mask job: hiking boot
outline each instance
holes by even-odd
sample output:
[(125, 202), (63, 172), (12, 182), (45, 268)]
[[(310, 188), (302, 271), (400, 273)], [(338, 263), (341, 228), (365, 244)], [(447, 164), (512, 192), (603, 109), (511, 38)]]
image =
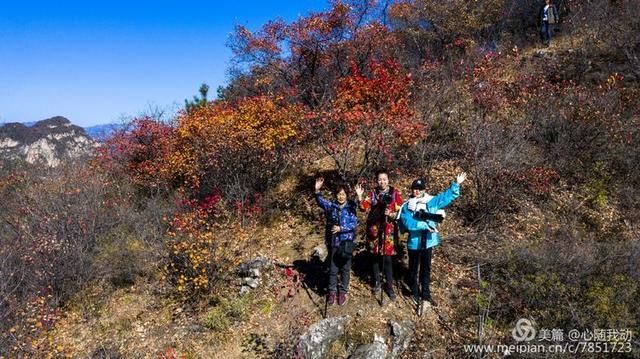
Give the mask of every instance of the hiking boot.
[(373, 286), (372, 291), (374, 294), (375, 295), (379, 295), (381, 290), (381, 286), (380, 283), (377, 283)]
[(345, 304), (346, 303), (348, 298), (347, 297), (347, 293), (343, 292), (340, 292), (338, 295), (337, 303), (341, 306)]
[(422, 315), (431, 308), (431, 305), (429, 301), (425, 300), (423, 300), (421, 304), (421, 306), (419, 310), (419, 315)]
[(396, 299), (396, 295), (392, 287), (393, 286), (386, 286), (385, 288), (385, 292), (387, 295), (392, 301)]
[(336, 293), (334, 292), (330, 292), (327, 298), (327, 304), (330, 305), (334, 305), (336, 301)]

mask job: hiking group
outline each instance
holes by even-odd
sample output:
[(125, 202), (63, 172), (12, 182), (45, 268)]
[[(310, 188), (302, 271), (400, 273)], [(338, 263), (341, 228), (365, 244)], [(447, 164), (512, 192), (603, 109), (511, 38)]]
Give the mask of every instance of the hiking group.
[(315, 180), (315, 199), (324, 212), (326, 217), (325, 242), (328, 249), (327, 261), (329, 270), (327, 305), (343, 305), (347, 301), (353, 253), (357, 237), (358, 211), (366, 213), (365, 236), (371, 260), (371, 268), (373, 279), (372, 290), (382, 305), (384, 298), (383, 292), (391, 300), (397, 299), (393, 287), (393, 259), (401, 250), (400, 240), (405, 233), (409, 264), (408, 282), (411, 292), (411, 297), (420, 316), (429, 306), (437, 306), (430, 292), (431, 265), (433, 248), (441, 242), (437, 227), (445, 217), (444, 208), (460, 195), (460, 185), (466, 180), (466, 173), (460, 173), (446, 190), (434, 196), (426, 194), (426, 181), (420, 178), (413, 181), (410, 188), (411, 192), (408, 200), (403, 201), (399, 190), (390, 185), (388, 172), (380, 169), (375, 175), (376, 187), (368, 192), (359, 183), (354, 188), (357, 196), (355, 200), (349, 199), (348, 186), (338, 185), (334, 188), (334, 200), (327, 199), (320, 193), (325, 181), (322, 177)]

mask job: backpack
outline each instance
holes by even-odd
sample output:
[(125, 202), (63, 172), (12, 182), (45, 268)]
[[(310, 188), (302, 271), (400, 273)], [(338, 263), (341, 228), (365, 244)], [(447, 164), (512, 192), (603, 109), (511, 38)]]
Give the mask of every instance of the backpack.
[(355, 244), (353, 241), (349, 241), (345, 240), (346, 241), (341, 241), (336, 249), (335, 256), (341, 260), (346, 261), (352, 258), (354, 249), (355, 249)]
[(554, 5), (550, 5), (548, 11), (548, 23), (551, 24), (557, 24), (559, 19), (558, 18), (557, 12), (555, 7)]

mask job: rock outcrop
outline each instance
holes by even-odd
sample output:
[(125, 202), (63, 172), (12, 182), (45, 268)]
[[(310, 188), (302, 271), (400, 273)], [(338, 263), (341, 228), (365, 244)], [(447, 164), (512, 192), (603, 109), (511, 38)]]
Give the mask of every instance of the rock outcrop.
[(37, 122), (32, 126), (26, 126), (20, 123), (9, 123), (0, 127), (0, 158), (3, 162), (18, 160), (23, 160), (32, 164), (39, 163), (53, 167), (58, 166), (63, 160), (79, 158), (90, 154), (98, 144), (86, 134), (83, 128), (72, 124), (69, 120), (63, 117), (58, 116)]
[(344, 335), (346, 326), (350, 321), (352, 317), (346, 316), (341, 317), (327, 318), (316, 323), (310, 327), (306, 333), (301, 336), (298, 345), (297, 356), (306, 359), (318, 359), (323, 358), (328, 351), (332, 343)]
[(383, 338), (376, 335), (373, 343), (361, 346), (350, 356), (350, 359), (383, 359), (387, 358), (388, 347), (385, 342)]

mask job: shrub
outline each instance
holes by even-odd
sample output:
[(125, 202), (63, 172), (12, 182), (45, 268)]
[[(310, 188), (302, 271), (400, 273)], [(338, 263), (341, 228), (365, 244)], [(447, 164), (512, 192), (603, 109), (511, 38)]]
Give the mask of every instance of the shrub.
[(243, 320), (247, 314), (248, 305), (252, 302), (250, 296), (247, 295), (232, 299), (226, 299), (221, 301), (208, 312), (204, 320), (203, 325), (208, 328), (215, 331), (224, 331), (234, 322)]
[(277, 180), (282, 172), (289, 164), (292, 145), (304, 138), (301, 106), (286, 103), (283, 99), (264, 96), (247, 98), (234, 103), (220, 101), (201, 106), (179, 116), (177, 120), (176, 137), (176, 145), (178, 150), (173, 152), (167, 163), (175, 177), (180, 180), (188, 196), (200, 199), (218, 192), (231, 203), (248, 201), (254, 193), (259, 192)]
[(314, 133), (326, 153), (331, 157), (339, 174), (343, 179), (347, 179), (347, 172), (359, 177), (372, 167), (388, 164), (394, 159), (393, 150), (397, 143), (410, 144), (418, 142), (424, 135), (424, 125), (415, 119), (414, 112), (409, 106), (411, 75), (403, 72), (397, 61), (381, 61), (368, 64), (366, 71), (361, 71), (353, 64), (350, 74), (339, 81), (336, 96), (326, 113), (320, 114), (319, 120), (313, 122)]
[[(212, 279), (217, 278), (216, 273), (224, 263), (222, 259), (224, 254), (224, 242), (219, 238), (214, 238), (214, 231), (221, 226), (214, 223), (214, 217), (220, 213), (217, 206), (222, 198), (218, 195), (213, 195), (200, 202), (196, 200), (183, 200), (181, 208), (169, 220), (168, 240), (166, 244), (168, 253), (168, 262), (165, 269), (168, 280), (175, 285), (178, 292), (188, 296), (201, 293), (210, 288)], [(218, 248), (220, 248), (222, 256), (216, 256)]]
[(508, 326), (519, 318), (528, 315), (533, 315), (540, 326), (548, 328), (576, 329), (613, 328), (635, 328), (638, 309), (634, 304), (640, 296), (637, 284), (633, 277), (637, 260), (633, 255), (628, 243), (617, 245), (609, 242), (605, 244), (586, 240), (578, 243), (566, 238), (563, 243), (546, 244), (534, 249), (521, 248), (513, 251), (506, 257), (494, 263), (488, 277), (497, 293), (495, 307), (499, 313), (492, 315), (503, 325)]
[(173, 129), (169, 124), (149, 117), (136, 118), (129, 124), (109, 137), (99, 149), (94, 162), (95, 168), (103, 172), (122, 178), (129, 178), (143, 195), (150, 196), (166, 193), (173, 188), (172, 178), (167, 166), (169, 155), (175, 151)]
[[(159, 257), (157, 236), (162, 233), (151, 213), (138, 212), (131, 204), (133, 192), (126, 182), (116, 182), (110, 177), (97, 173), (88, 165), (81, 163), (68, 163), (56, 168), (26, 167), (2, 178), (0, 212), (0, 269), (3, 279), (0, 283), (0, 331), (15, 327), (15, 335), (3, 338), (2, 348), (16, 347), (15, 355), (33, 355), (36, 349), (28, 343), (40, 332), (52, 327), (57, 317), (57, 308), (90, 281), (106, 277), (121, 284), (130, 282), (135, 275), (146, 270), (142, 262)], [(139, 233), (134, 239), (126, 233)]]

